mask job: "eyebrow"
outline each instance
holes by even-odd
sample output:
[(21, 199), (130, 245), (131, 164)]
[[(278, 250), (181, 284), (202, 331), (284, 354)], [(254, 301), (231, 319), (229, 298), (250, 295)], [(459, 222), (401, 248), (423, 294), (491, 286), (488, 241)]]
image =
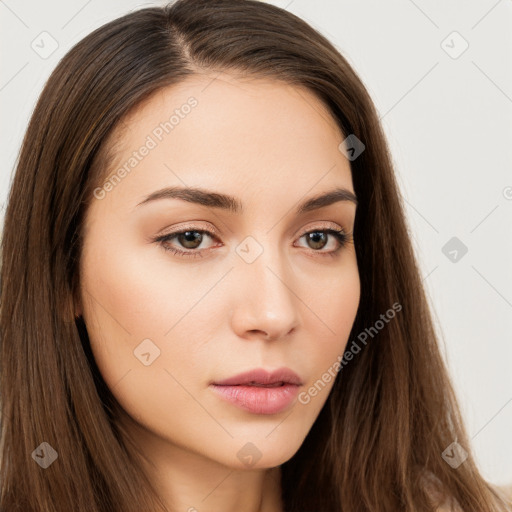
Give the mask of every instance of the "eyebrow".
[[(212, 208), (221, 209), (234, 214), (241, 214), (243, 211), (243, 206), (240, 200), (232, 196), (195, 187), (191, 188), (175, 187), (167, 187), (156, 191), (147, 196), (144, 200), (137, 204), (137, 207), (162, 199), (180, 199), (189, 202)], [(297, 206), (295, 213), (299, 215), (322, 208), (341, 201), (351, 202), (358, 206), (358, 201), (356, 195), (351, 191), (342, 187), (338, 187), (330, 191), (318, 195), (308, 199)]]

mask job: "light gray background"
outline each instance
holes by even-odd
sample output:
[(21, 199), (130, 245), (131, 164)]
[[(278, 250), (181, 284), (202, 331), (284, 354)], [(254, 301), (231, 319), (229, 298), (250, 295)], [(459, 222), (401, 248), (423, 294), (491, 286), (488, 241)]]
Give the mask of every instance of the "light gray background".
[[(443, 343), (442, 348), (459, 397), (477, 459), (484, 477), (497, 484), (512, 484), (512, 158), (512, 4), (511, 0), (449, 1), (394, 0), (390, 1), (320, 0), (276, 0), (271, 2), (297, 14), (323, 33), (338, 47), (362, 78), (377, 106), (390, 144), (400, 185), (406, 201), (409, 226)], [(137, 7), (164, 4), (160, 2), (105, 0), (0, 1), (0, 32), (1, 46), (0, 99), (2, 118), (0, 126), (1, 163), (0, 184), (1, 218), (21, 140), (37, 98), (50, 72), (70, 47), (100, 25)], [(469, 250), (454, 263), (441, 250), (453, 236), (457, 237)], [(59, 46), (49, 58), (42, 58), (30, 45), (51, 49), (49, 37), (39, 35), (46, 30)], [(469, 47), (459, 55), (466, 43)]]

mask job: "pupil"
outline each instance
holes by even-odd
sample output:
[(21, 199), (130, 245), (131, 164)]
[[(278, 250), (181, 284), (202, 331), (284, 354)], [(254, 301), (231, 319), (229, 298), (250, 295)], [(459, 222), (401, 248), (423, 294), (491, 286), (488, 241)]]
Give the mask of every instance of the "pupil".
[(187, 231), (179, 235), (179, 240), (182, 245), (187, 248), (196, 248), (201, 244), (202, 235), (196, 231)]
[(327, 234), (322, 232), (315, 232), (309, 234), (309, 241), (313, 242), (314, 247), (311, 248), (319, 249), (323, 248), (325, 246)]
[[(202, 234), (196, 231), (187, 231), (178, 235), (178, 238), (181, 244), (186, 248), (191, 248), (189, 249), (197, 248), (200, 244), (202, 240)], [(315, 249), (321, 249), (326, 245), (327, 241), (327, 234), (323, 232), (312, 232), (314, 233), (309, 233), (308, 238), (311, 247)]]

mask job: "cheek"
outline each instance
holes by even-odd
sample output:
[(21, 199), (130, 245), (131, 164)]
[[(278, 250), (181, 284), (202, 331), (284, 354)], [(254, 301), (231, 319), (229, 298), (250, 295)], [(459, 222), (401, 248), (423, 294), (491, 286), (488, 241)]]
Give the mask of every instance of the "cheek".
[(330, 346), (336, 345), (341, 346), (341, 342), (346, 341), (353, 324), (358, 309), (360, 298), (360, 280), (355, 256), (341, 268), (332, 269), (322, 272), (308, 272), (312, 277), (302, 281), (302, 286), (299, 292), (299, 296), (310, 311), (303, 319), (308, 319), (307, 331), (320, 334)]
[(324, 289), (318, 289), (316, 292), (315, 304), (318, 304), (318, 311), (322, 312), (322, 318), (327, 325), (338, 335), (346, 333), (347, 335), (351, 328), (359, 305), (360, 295), (360, 282), (357, 267), (351, 267), (330, 277), (325, 283)]
[[(206, 351), (206, 346), (225, 315), (219, 314), (221, 296), (212, 287), (219, 279), (219, 272), (194, 272), (182, 264), (170, 264), (167, 253), (156, 246), (148, 248), (120, 247), (124, 237), (112, 233), (108, 244), (105, 240), (89, 240), (88, 251), (83, 253), (82, 292), (83, 313), (93, 354), (103, 378), (118, 400), (136, 413), (138, 407), (157, 409), (183, 397), (183, 407), (190, 407), (184, 402), (191, 397), (184, 394), (179, 382), (191, 388), (199, 376), (206, 380), (205, 370), (212, 362)], [(138, 384), (132, 389), (131, 382)]]
[(311, 312), (306, 315), (309, 346), (304, 348), (308, 352), (312, 373), (311, 378), (306, 387), (312, 386), (319, 380), (316, 391), (312, 391), (318, 409), (322, 405), (333, 385), (336, 377), (336, 364), (345, 351), (359, 305), (360, 295), (360, 281), (356, 264), (343, 269), (335, 274), (331, 273), (328, 279), (318, 277), (315, 287), (310, 287), (307, 304)]
[(162, 338), (187, 315), (188, 311), (195, 307), (211, 286), (218, 278), (214, 275), (188, 268), (185, 263), (172, 263), (171, 257), (155, 243), (148, 247), (122, 245), (123, 236), (119, 236), (118, 243), (103, 244), (91, 241), (91, 245), (102, 248), (84, 255), (83, 292), (84, 302), (89, 302), (91, 310), (104, 310), (97, 313), (104, 320), (102, 328), (119, 330), (134, 340), (139, 338), (154, 337)]
[[(187, 391), (209, 404), (212, 410), (226, 411), (226, 407), (218, 404), (203, 390), (207, 378), (226, 369), (225, 350), (219, 351), (220, 333), (226, 334), (226, 339), (234, 338), (227, 321), (236, 304), (230, 302), (231, 292), (235, 296), (239, 286), (232, 275), (222, 279), (228, 268), (205, 264), (173, 263), (172, 256), (156, 245), (142, 249), (126, 246), (127, 234), (119, 235), (112, 233), (103, 240), (91, 243), (83, 258), (82, 293), (85, 319), (94, 356), (105, 382), (124, 410), (141, 424), (164, 435), (171, 433), (178, 439), (193, 439), (192, 432), (200, 440), (204, 421), (196, 422), (196, 418), (204, 419), (205, 412)], [(326, 266), (321, 270), (310, 262), (298, 271), (292, 287), (300, 299), (296, 303), (303, 333), (296, 338), (294, 350), (288, 353), (290, 365), (307, 371), (306, 391), (331, 368), (346, 345), (359, 303), (360, 287), (355, 259), (336, 269)], [(304, 435), (315, 419), (334, 383), (333, 378), (323, 389), (310, 397), (310, 405), (295, 404), (301, 415), (285, 424), (295, 429), (297, 436)], [(238, 347), (231, 347), (233, 360), (244, 361), (243, 344)], [(237, 360), (237, 348), (242, 352)]]
[[(192, 308), (205, 293), (208, 283), (203, 282), (195, 289), (178, 266), (172, 272), (167, 264), (167, 273), (163, 279), (158, 266), (143, 264), (140, 259), (132, 256), (98, 256), (98, 260), (89, 259), (84, 266), (84, 317), (94, 358), (104, 380), (111, 392), (127, 414), (149, 430), (155, 430), (164, 435), (172, 431), (179, 437), (187, 437), (196, 427), (192, 420), (204, 414), (197, 401), (192, 400), (188, 390), (194, 393), (196, 381), (203, 377), (209, 361), (202, 354), (195, 340), (209, 338), (208, 333), (197, 329), (198, 324), (208, 326), (209, 322), (197, 316), (204, 311), (201, 307)], [(98, 265), (100, 258), (104, 261), (104, 265)], [(179, 410), (180, 416), (172, 412)]]

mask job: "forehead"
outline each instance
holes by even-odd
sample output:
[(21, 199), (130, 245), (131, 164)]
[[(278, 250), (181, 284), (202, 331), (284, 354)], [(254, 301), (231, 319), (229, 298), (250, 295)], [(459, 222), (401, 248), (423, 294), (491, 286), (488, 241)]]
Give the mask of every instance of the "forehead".
[(158, 90), (145, 100), (122, 121), (125, 128), (133, 128), (133, 123), (155, 116), (161, 117), (170, 114), (184, 104), (190, 97), (194, 97), (200, 106), (201, 115), (205, 117), (222, 113), (221, 118), (229, 118), (234, 114), (248, 114), (244, 121), (248, 125), (264, 118), (275, 123), (281, 118), (286, 121), (300, 120), (314, 122), (323, 119), (324, 129), (336, 131), (340, 136), (340, 130), (325, 104), (308, 88), (287, 83), (282, 80), (258, 77), (236, 75), (222, 71), (191, 75), (178, 83)]
[[(263, 190), (278, 197), (287, 192), (301, 196), (322, 180), (326, 187), (333, 185), (352, 188), (350, 164), (337, 148), (344, 137), (325, 105), (309, 90), (273, 80), (235, 77), (225, 73), (220, 74), (194, 75), (179, 83), (159, 90), (125, 118), (115, 132), (115, 162), (109, 172), (114, 173), (123, 166), (127, 171), (122, 184), (124, 191), (122, 196), (138, 202), (157, 187), (164, 185), (203, 186), (238, 195), (240, 190)], [(142, 151), (145, 145), (151, 149)]]

